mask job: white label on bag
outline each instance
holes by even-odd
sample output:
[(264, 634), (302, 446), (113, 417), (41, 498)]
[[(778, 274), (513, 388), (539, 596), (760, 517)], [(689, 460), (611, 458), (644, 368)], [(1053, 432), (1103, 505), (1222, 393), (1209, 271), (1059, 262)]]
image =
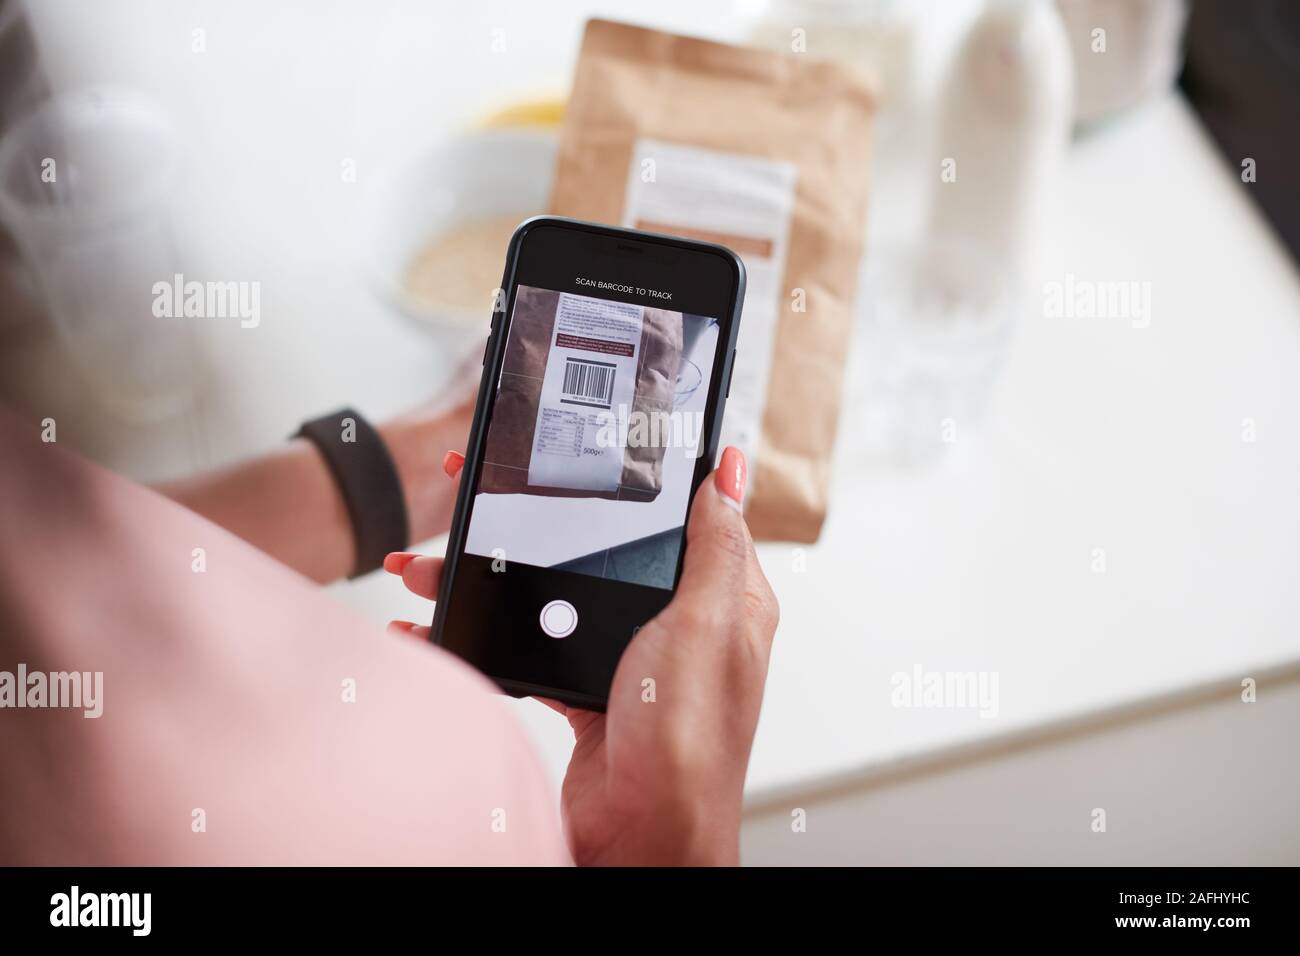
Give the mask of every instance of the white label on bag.
[(794, 210), (797, 169), (792, 163), (698, 148), (643, 138), (634, 143), (624, 204), (623, 226), (717, 242), (730, 248), (741, 257), (747, 271), (747, 289), (737, 347), (738, 360), (733, 373), (723, 426), (722, 443), (738, 446), (752, 460), (761, 431), (776, 332), (782, 308), (790, 308), (790, 290), (783, 289), (791, 218)]
[(557, 308), (535, 427), (528, 477), (530, 485), (612, 493), (620, 485), (624, 463), (624, 447), (596, 440), (599, 433), (624, 408), (631, 408), (635, 394), (637, 366), (644, 318), (644, 307), (577, 295), (561, 294)]

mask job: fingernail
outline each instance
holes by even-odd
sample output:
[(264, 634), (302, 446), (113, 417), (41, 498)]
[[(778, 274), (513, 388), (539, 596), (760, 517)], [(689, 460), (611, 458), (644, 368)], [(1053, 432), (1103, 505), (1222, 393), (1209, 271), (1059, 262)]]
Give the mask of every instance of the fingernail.
[(386, 572), (399, 575), (402, 574), (406, 566), (417, 556), (415, 553), (397, 552), (391, 552), (384, 558), (383, 567)]
[(454, 451), (449, 451), (444, 455), (443, 466), (443, 470), (448, 476), (453, 478), (457, 476), (463, 467), (465, 459), (461, 453)]
[(739, 449), (729, 446), (724, 451), (716, 475), (716, 484), (724, 502), (742, 512), (747, 473), (747, 467), (745, 457)]
[(386, 629), (389, 634), (402, 635), (409, 635), (416, 626), (413, 622), (394, 620), (389, 622)]

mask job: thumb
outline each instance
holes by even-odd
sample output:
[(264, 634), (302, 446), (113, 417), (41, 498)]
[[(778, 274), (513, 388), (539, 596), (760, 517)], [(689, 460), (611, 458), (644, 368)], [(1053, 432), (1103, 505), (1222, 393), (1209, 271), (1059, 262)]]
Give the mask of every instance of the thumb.
[(724, 609), (728, 603), (724, 598), (742, 587), (751, 565), (756, 562), (753, 544), (743, 517), (742, 508), (747, 477), (747, 465), (744, 455), (733, 446), (724, 450), (718, 469), (702, 483), (695, 496), (686, 530), (686, 548), (682, 575), (674, 603), (685, 603), (700, 611), (706, 608)]

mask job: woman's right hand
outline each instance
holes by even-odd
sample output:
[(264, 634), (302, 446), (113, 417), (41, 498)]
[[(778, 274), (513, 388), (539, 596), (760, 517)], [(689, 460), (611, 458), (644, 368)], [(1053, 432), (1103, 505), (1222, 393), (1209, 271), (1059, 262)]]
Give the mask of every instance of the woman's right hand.
[(737, 449), (727, 448), (716, 471), (698, 489), (688, 522), (683, 574), (672, 602), (637, 633), (622, 657), (612, 685), (606, 715), (548, 702), (567, 716), (577, 739), (561, 794), (566, 832), (574, 859), (581, 865), (733, 865), (738, 863), (743, 786), (780, 609), (760, 566), (741, 510), (746, 478), (746, 461)]
[[(743, 785), (763, 692), (771, 644), (779, 616), (776, 599), (759, 566), (741, 510), (746, 479), (745, 457), (735, 448), (727, 448), (719, 467), (697, 491), (687, 526), (683, 574), (672, 602), (634, 636), (618, 664), (605, 714), (543, 701), (567, 717), (575, 733), (575, 746), (562, 789), (562, 811), (571, 852), (578, 865), (737, 864)], [(385, 567), (402, 575), (411, 591), (434, 598), (442, 562), (393, 555)], [(448, 456), (448, 472), (459, 471), (459, 457)], [(425, 631), (399, 623), (399, 629)]]

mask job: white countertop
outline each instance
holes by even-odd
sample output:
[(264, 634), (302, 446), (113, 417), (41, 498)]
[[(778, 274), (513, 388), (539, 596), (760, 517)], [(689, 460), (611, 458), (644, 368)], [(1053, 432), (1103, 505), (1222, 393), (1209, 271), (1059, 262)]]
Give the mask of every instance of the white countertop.
[[(783, 609), (748, 786), (755, 794), (1080, 716), (1211, 681), (1233, 682), (1300, 656), (1300, 275), (1182, 100), (1172, 95), (1125, 116), (1074, 145), (1051, 238), (1040, 245), (1023, 314), (982, 431), (963, 435), (946, 458), (910, 471), (865, 466), (851, 434), (840, 443), (831, 515), (821, 541), (796, 560), (789, 546), (763, 545), (760, 554)], [(262, 281), (263, 321), (256, 330), (221, 325), (208, 331), (218, 371), (199, 414), (168, 426), (128, 427), (99, 420), (43, 342), (7, 352), (2, 365), (27, 407), (60, 416), (60, 439), (126, 472), (148, 478), (209, 465), (268, 447), (312, 414), (348, 401), (376, 419), (427, 397), (453, 360), (445, 345), (380, 305), (362, 283), (351, 242), (363, 185), (341, 182), (339, 162), (354, 157), (360, 178), (515, 96), (564, 87), (581, 28), (575, 5), (531, 5), (510, 17), (478, 4), (457, 6), (458, 26), (421, 4), (424, 32), (393, 16), (389, 4), (334, 9), (304, 35), (297, 16), (243, 4), (194, 4), (191, 13), (133, 3), (90, 6), (59, 1), (36, 5), (42, 44), (62, 84), (110, 83), (148, 89), (176, 112), (193, 146), (194, 273)], [(1069, 273), (1096, 280), (1151, 282), (1153, 315), (1147, 329), (1120, 320), (1044, 319), (1038, 288)], [(894, 708), (890, 676), (921, 669), (997, 672), (999, 711)], [(395, 580), (379, 575), (334, 590), (376, 620), (429, 615)], [(517, 704), (558, 776), (568, 755), (568, 729), (548, 710), (525, 700)], [(670, 2), (655, 23), (727, 36), (727, 11)], [(508, 55), (485, 53), (495, 26), (505, 27)], [(190, 29), (207, 28), (208, 53), (190, 53)], [(1246, 418), (1256, 422), (1257, 441), (1241, 440)], [(1093, 572), (1095, 548), (1105, 549), (1106, 571)]]

